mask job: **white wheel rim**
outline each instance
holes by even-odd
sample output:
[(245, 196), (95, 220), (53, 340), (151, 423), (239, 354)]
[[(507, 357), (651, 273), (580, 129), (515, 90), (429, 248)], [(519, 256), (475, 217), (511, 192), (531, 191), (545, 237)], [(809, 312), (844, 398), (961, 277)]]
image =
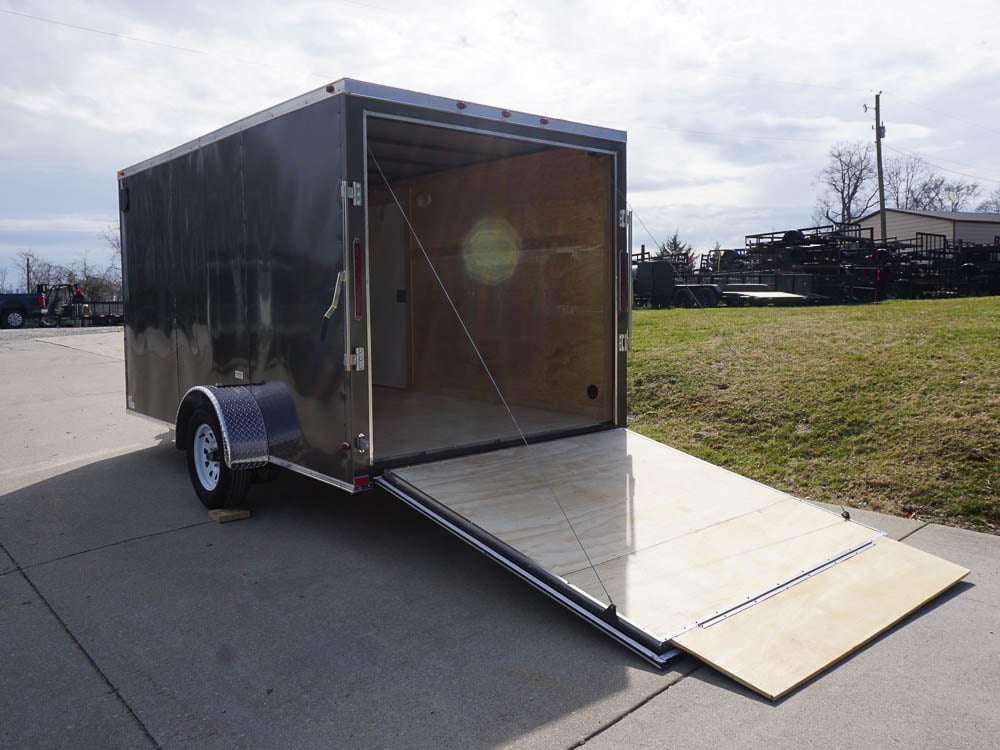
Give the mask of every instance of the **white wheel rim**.
[(215, 433), (211, 426), (206, 424), (200, 424), (195, 434), (193, 445), (193, 458), (198, 479), (203, 488), (210, 492), (215, 490), (219, 481), (221, 469), (221, 463), (218, 459), (219, 446)]

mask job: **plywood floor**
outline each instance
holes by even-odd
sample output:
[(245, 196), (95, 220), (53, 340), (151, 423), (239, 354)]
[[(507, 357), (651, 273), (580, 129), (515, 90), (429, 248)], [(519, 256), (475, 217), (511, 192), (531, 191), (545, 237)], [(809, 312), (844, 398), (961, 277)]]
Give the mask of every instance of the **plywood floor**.
[[(517, 440), (519, 434), (510, 416), (501, 403), (466, 399), (388, 387), (375, 387), (373, 395), (374, 413), (373, 456), (378, 460), (505, 440)], [(595, 424), (593, 419), (560, 412), (516, 406), (511, 408), (522, 430), (528, 435), (574, 430)]]
[[(704, 623), (851, 552), (866, 549), (851, 560), (873, 554), (880, 532), (625, 430), (614, 430), (395, 470), (390, 473), (407, 482), (605, 604), (615, 602), (619, 614), (664, 641), (669, 639), (707, 659), (720, 646), (706, 635), (719, 626), (703, 627)], [(887, 627), (943, 589), (918, 586), (902, 597), (914, 605), (907, 610), (893, 604), (876, 619)], [(768, 683), (767, 691), (783, 680), (786, 689), (817, 671), (811, 661), (799, 658), (785, 675)], [(845, 619), (870, 604), (849, 592), (840, 604)], [(823, 661), (831, 649), (843, 655), (857, 646), (854, 632), (821, 652)], [(949, 586), (964, 575), (959, 567), (939, 561)], [(795, 637), (774, 623), (772, 629), (786, 639)], [(719, 633), (734, 632), (736, 614)], [(731, 672), (741, 674), (740, 663)]]
[(873, 547), (779, 594), (709, 627), (692, 629), (676, 639), (674, 643), (770, 699), (779, 698), (864, 644), (967, 576), (969, 570), (888, 538), (879, 539)]

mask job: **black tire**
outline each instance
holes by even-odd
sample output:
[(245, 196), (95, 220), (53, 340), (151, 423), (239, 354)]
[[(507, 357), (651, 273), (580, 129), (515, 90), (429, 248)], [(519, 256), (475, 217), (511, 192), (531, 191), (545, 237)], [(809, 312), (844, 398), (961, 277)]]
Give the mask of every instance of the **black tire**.
[(715, 290), (709, 287), (702, 287), (697, 290), (695, 294), (698, 304), (702, 308), (712, 308), (718, 306), (719, 298)]
[(4, 310), (2, 314), (2, 323), (4, 328), (15, 329), (21, 328), (25, 323), (26, 318), (24, 312), (18, 309), (11, 309), (9, 310)]
[(676, 290), (673, 299), (673, 306), (676, 308), (692, 308), (696, 306), (696, 303), (694, 295), (691, 289), (687, 287), (682, 287), (677, 289)]
[(902, 288), (898, 283), (894, 282), (889, 284), (886, 288), (882, 298), (884, 300), (899, 300), (902, 296)]
[[(186, 454), (189, 473), (195, 491), (204, 506), (210, 510), (238, 506), (246, 497), (251, 483), (251, 472), (246, 470), (233, 470), (227, 467), (222, 455), (222, 433), (217, 416), (212, 409), (200, 408), (193, 413), (188, 425), (188, 442)], [(208, 445), (214, 441), (215, 453), (209, 453)], [(203, 427), (212, 432), (209, 437)]]

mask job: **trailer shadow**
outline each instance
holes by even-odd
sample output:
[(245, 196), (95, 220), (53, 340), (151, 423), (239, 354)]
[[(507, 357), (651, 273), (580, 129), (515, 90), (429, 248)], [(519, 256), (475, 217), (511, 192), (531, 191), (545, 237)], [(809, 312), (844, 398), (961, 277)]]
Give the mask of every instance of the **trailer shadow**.
[[(251, 520), (221, 525), (208, 521), (188, 483), (182, 454), (164, 445), (100, 461), (0, 497), (0, 541), (77, 640), (160, 744), (201, 744), (225, 737), (237, 745), (487, 747), (522, 742), (565, 746), (587, 737), (669, 683), (698, 666), (683, 658), (666, 674), (651, 667), (453, 537), (379, 490), (353, 497), (289, 472), (253, 489), (249, 501)], [(59, 664), (52, 664), (52, 685), (58, 685)]]

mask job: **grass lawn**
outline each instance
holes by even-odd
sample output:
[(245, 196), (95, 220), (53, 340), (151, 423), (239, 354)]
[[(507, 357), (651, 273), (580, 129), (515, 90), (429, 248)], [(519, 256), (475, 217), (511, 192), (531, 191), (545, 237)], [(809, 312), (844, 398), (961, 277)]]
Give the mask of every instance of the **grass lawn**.
[(629, 378), (630, 427), (660, 441), (800, 497), (860, 507), (1000, 533), (1000, 297), (888, 302), (874, 305), (791, 308), (746, 308), (635, 310)]

